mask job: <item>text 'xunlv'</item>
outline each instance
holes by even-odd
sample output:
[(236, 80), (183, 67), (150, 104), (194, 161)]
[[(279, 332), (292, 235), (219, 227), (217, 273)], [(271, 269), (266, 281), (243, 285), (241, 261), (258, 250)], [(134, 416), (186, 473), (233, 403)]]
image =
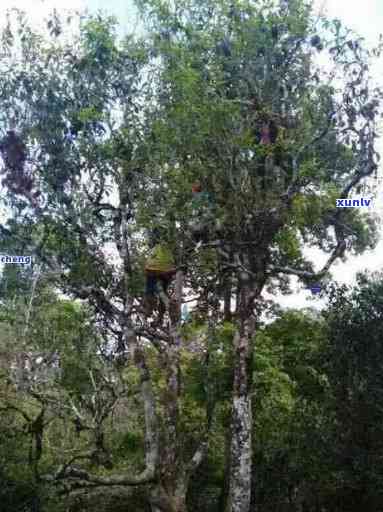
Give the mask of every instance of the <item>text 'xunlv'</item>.
[(336, 207), (340, 208), (349, 207), (369, 207), (371, 204), (372, 199), (366, 199), (363, 198), (359, 199), (337, 199), (336, 202)]

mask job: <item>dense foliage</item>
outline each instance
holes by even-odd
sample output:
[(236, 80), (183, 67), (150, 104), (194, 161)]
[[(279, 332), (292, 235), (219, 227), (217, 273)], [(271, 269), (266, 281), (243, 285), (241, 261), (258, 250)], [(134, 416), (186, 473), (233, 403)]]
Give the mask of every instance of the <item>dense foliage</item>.
[[(383, 280), (381, 275), (359, 276), (358, 288), (334, 287), (329, 296), (329, 305), (320, 315), (309, 310), (287, 312), (263, 327), (257, 337), (255, 348), (254, 380), (256, 385), (254, 408), (256, 412), (254, 458), (253, 463), (254, 479), (252, 499), (254, 510), (265, 512), (275, 510), (340, 511), (379, 510), (382, 504), (382, 476), (379, 462), (383, 456), (382, 435), (382, 349), (381, 345)], [(2, 502), (6, 510), (58, 510), (63, 498), (58, 501), (51, 489), (35, 481), (30, 457), (31, 435), (26, 417), (34, 418), (39, 409), (39, 401), (20, 390), (13, 392), (9, 381), (2, 380), (1, 395), (2, 418), (0, 423), (1, 441)], [(188, 501), (192, 509), (211, 512), (220, 509), (225, 488), (224, 468), (232, 366), (230, 343), (230, 328), (228, 323), (210, 345), (212, 361), (210, 376), (218, 398), (208, 457), (198, 471), (189, 491)], [(35, 348), (44, 349), (43, 326), (39, 311), (41, 306), (50, 325), (49, 336), (59, 342), (55, 347), (62, 361), (62, 374), (49, 377), (50, 397), (64, 396), (69, 391), (91, 398), (92, 392), (86, 370), (92, 366), (82, 353), (81, 360), (72, 352), (79, 349), (79, 329), (83, 329), (86, 313), (66, 301), (54, 299), (41, 288), (36, 297), (36, 310), (31, 327), (33, 332), (40, 332)], [(138, 412), (134, 389), (135, 377), (124, 371), (123, 381), (131, 383), (132, 397), (121, 402), (108, 429), (108, 445), (114, 466), (139, 462), (142, 450), (142, 415)], [(77, 431), (70, 414), (56, 410), (45, 434), (44, 460), (47, 468), (56, 462), (58, 437), (61, 449), (70, 452), (74, 445), (85, 451), (89, 441), (86, 431)], [(185, 446), (192, 440), (193, 429), (199, 429), (199, 404), (204, 401), (203, 366), (185, 355), (187, 389), (183, 409), (183, 435)], [(122, 495), (113, 491), (107, 496), (84, 497), (80, 494), (69, 499), (70, 510), (92, 508), (93, 499), (101, 500), (106, 510), (124, 510), (127, 501), (131, 510), (146, 510), (144, 497), (133, 493)], [(16, 328), (10, 317), (2, 319), (1, 361), (10, 360), (19, 349), (6, 343)], [(91, 341), (90, 334), (83, 333), (83, 351)], [(9, 377), (9, 368), (2, 364), (2, 374)], [(22, 312), (22, 301), (20, 296), (17, 311)], [(108, 368), (105, 360), (101, 363), (105, 374)], [(36, 378), (43, 373), (36, 368), (34, 374)], [(9, 301), (3, 301), (3, 306), (10, 306)]]

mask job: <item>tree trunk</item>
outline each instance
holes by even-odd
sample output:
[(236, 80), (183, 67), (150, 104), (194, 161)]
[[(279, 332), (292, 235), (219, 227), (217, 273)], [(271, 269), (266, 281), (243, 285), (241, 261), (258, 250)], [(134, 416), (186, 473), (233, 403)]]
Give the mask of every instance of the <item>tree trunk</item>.
[(232, 316), (231, 311), (232, 289), (232, 281), (231, 276), (228, 276), (227, 279), (226, 283), (224, 285), (224, 321), (229, 322), (231, 321)]
[(175, 287), (174, 314), (170, 319), (170, 341), (160, 354), (160, 362), (166, 377), (166, 389), (162, 397), (164, 427), (160, 461), (160, 469), (159, 473), (160, 483), (151, 489), (150, 500), (152, 512), (187, 512), (186, 497), (188, 486), (191, 476), (201, 463), (207, 451), (207, 440), (203, 437), (199, 446), (190, 460), (185, 463), (182, 456), (182, 449), (179, 437), (179, 413), (181, 389), (182, 384), (180, 363), (181, 349), (181, 312), (183, 288), (183, 272), (177, 271)]
[[(224, 480), (221, 491), (221, 494), (219, 500), (219, 509), (225, 511), (228, 503), (230, 480), (230, 475), (229, 471), (225, 471)], [(225, 437), (225, 468), (231, 468), (231, 429), (227, 427)]]
[(179, 359), (179, 348), (174, 344), (169, 344), (163, 356), (163, 364), (166, 374), (166, 388), (163, 399), (164, 415), (164, 425), (162, 453), (161, 472), (161, 477), (168, 492), (172, 493), (171, 489), (174, 488), (174, 483), (177, 477), (179, 457), (179, 438), (178, 431), (179, 409), (180, 380)]
[(163, 396), (162, 403), (164, 410), (164, 427), (160, 475), (161, 483), (151, 501), (155, 511), (168, 512), (186, 512), (186, 500), (187, 478), (182, 464), (181, 449), (179, 441), (179, 403), (181, 391), (181, 376), (180, 361), (181, 339), (180, 328), (183, 287), (183, 271), (177, 271), (175, 282), (175, 296), (173, 302), (173, 309), (170, 319), (170, 341), (161, 355), (161, 361), (166, 377), (166, 390)]
[(165, 490), (163, 486), (157, 486), (152, 490), (150, 494), (151, 512), (187, 512), (186, 501), (186, 486), (182, 484), (180, 486), (175, 488), (171, 495)]
[(251, 394), (251, 368), (250, 364), (252, 352), (252, 341), (255, 330), (255, 323), (251, 311), (251, 290), (246, 286), (241, 291), (239, 313), (240, 311), (240, 327), (234, 337), (234, 373), (233, 392), (231, 438), (231, 455), (230, 476), (229, 497), (227, 507), (227, 512), (248, 512), (250, 508), (252, 460), (252, 417)]

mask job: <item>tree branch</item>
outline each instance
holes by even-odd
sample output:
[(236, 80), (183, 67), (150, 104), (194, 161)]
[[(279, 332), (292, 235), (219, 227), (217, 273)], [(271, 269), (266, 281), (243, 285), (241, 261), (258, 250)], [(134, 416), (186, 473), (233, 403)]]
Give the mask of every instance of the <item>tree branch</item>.
[(87, 482), (101, 486), (117, 486), (115, 485), (132, 486), (141, 485), (151, 483), (155, 481), (155, 473), (153, 468), (147, 468), (142, 472), (136, 476), (119, 475), (115, 475), (111, 477), (104, 477), (91, 474), (85, 470), (73, 467), (68, 467), (60, 478), (74, 478), (84, 480)]
[(22, 415), (27, 423), (29, 424), (33, 421), (32, 420), (28, 415), (27, 413), (26, 413), (21, 409), (16, 406), (9, 404), (3, 407), (0, 407), (0, 411), (6, 412), (10, 410), (17, 412)]
[(186, 473), (187, 477), (190, 477), (193, 473), (200, 465), (206, 456), (208, 448), (208, 443), (207, 439), (204, 439), (200, 444), (196, 451), (195, 451), (193, 456), (189, 462), (186, 467)]
[(331, 255), (322, 269), (318, 272), (310, 272), (305, 270), (295, 269), (290, 267), (286, 267), (276, 266), (270, 265), (269, 268), (273, 271), (270, 275), (280, 273), (294, 275), (304, 278), (311, 279), (315, 278), (320, 279), (326, 274), (335, 260), (343, 255), (346, 247), (346, 244), (344, 240), (340, 240)]

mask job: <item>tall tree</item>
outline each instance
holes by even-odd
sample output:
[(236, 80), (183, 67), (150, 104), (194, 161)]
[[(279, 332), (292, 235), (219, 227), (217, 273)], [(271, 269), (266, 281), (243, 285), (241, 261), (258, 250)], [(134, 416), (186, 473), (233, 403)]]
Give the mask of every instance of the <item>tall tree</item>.
[[(206, 453), (207, 426), (185, 448), (181, 443), (179, 412), (181, 396), (181, 297), (182, 271), (177, 274), (178, 291), (169, 324), (157, 329), (150, 325), (142, 308), (143, 260), (148, 245), (142, 241), (143, 229), (153, 227), (153, 219), (144, 209), (150, 195), (153, 204), (161, 200), (164, 186), (158, 187), (159, 166), (153, 166), (148, 139), (151, 135), (149, 114), (156, 106), (148, 62), (150, 54), (146, 45), (128, 38), (121, 45), (117, 44), (112, 20), (99, 17), (80, 19), (80, 30), (74, 41), (66, 42), (67, 25), (55, 15), (47, 22), (52, 37), (46, 41), (29, 27), (23, 14), (18, 12), (15, 20), (11, 17), (3, 35), (4, 55), (1, 70), (2, 78), (3, 126), (14, 133), (25, 156), (16, 176), (8, 163), (11, 147), (5, 134), (2, 147), (4, 183), (8, 188), (7, 204), (15, 213), (2, 232), (2, 246), (31, 253), (52, 286), (90, 306), (98, 343), (93, 348), (106, 358), (111, 357), (116, 366), (123, 364), (138, 370), (144, 418), (143, 460), (138, 462), (136, 474), (131, 474), (124, 465), (119, 474), (115, 471), (109, 476), (87, 471), (86, 462), (81, 469), (74, 463), (77, 458), (70, 457), (50, 474), (43, 475), (37, 466), (37, 476), (53, 483), (69, 481), (69, 488), (122, 486), (127, 487), (146, 486), (153, 510), (184, 510), (188, 481)], [(76, 386), (76, 395), (54, 397), (66, 409), (70, 407), (73, 421), (80, 422), (79, 428), (94, 429), (97, 455), (104, 456), (103, 424), (116, 398), (112, 383), (105, 392), (105, 368), (93, 367), (85, 354), (59, 354), (59, 363), (69, 388)], [(32, 381), (26, 385), (44, 407), (53, 401), (49, 388), (40, 385), (27, 373)], [(153, 390), (153, 375), (159, 365), (166, 385)], [(32, 177), (34, 190), (39, 189), (39, 195), (20, 185), (20, 178)], [(150, 359), (149, 343), (156, 349), (156, 364)], [(113, 245), (115, 264), (105, 249)], [(83, 459), (89, 462), (89, 452)]]
[[(377, 117), (382, 91), (373, 88), (369, 78), (369, 61), (372, 54), (362, 48), (362, 41), (349, 31), (342, 28), (340, 22), (314, 18), (308, 5), (302, 1), (282, 2), (278, 5), (272, 2), (179, 2), (170, 5), (160, 1), (139, 1), (147, 16), (159, 64), (159, 110), (157, 115), (155, 148), (169, 145), (169, 153), (162, 154), (175, 179), (198, 178), (213, 197), (219, 224), (207, 246), (216, 248), (216, 272), (211, 282), (219, 283), (226, 277), (225, 295), (215, 285), (211, 304), (219, 298), (230, 304), (232, 297), (235, 303), (234, 372), (232, 411), (230, 486), (227, 512), (249, 511), (251, 482), (251, 442), (252, 422), (250, 357), (264, 288), (286, 290), (289, 275), (297, 275), (307, 284), (325, 277), (334, 261), (345, 256), (346, 251), (360, 252), (375, 244), (374, 222), (358, 210), (336, 208), (336, 199), (349, 197), (365, 180), (376, 172), (378, 157), (375, 150)], [(304, 244), (318, 247), (330, 254), (323, 269), (314, 270), (314, 264), (303, 256)], [(328, 60), (328, 71), (316, 64), (316, 57), (322, 51)], [(182, 243), (182, 230), (178, 239)]]

